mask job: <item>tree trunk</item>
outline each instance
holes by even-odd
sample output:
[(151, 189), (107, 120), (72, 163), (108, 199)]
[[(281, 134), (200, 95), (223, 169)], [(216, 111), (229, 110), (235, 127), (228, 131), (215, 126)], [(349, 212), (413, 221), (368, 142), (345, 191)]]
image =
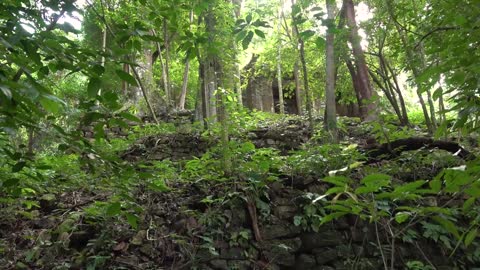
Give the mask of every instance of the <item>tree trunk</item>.
[(405, 125), (410, 126), (410, 122), (409, 121), (405, 103), (401, 90), (400, 86), (398, 82), (397, 75), (394, 70), (386, 59), (385, 60), (385, 64), (391, 75), (394, 83), (394, 87), (393, 88), (396, 92), (398, 96), (403, 117), (403, 121)]
[(281, 56), (281, 52), (282, 44), (280, 22), (281, 24), (281, 17), (283, 5), (283, 0), (280, 0), (280, 5), (278, 9), (277, 24), (277, 43), (278, 41), (277, 50), (277, 74), (278, 86), (279, 106), (279, 110), (280, 114), (284, 114), (285, 112), (284, 100), (283, 96), (282, 75)]
[(363, 120), (374, 120), (376, 117), (376, 102), (374, 99), (375, 94), (371, 85), (369, 78), (368, 68), (366, 64), (365, 56), (360, 42), (361, 38), (358, 33), (358, 27), (355, 18), (355, 14), (354, 5), (352, 0), (344, 0), (343, 4), (345, 7), (345, 13), (347, 26), (350, 28), (350, 33), (349, 37), (352, 47), (353, 54), (358, 77), (359, 91), (361, 116)]
[[(185, 109), (185, 102), (187, 93), (188, 83), (189, 72), (190, 64), (190, 60), (188, 56), (187, 55), (185, 62), (185, 67), (183, 77), (182, 88), (179, 100), (178, 107), (181, 111)], [(193, 22), (193, 11), (191, 10), (189, 16), (190, 14), (190, 24), (189, 28), (191, 31), (191, 25)]]
[(297, 111), (298, 115), (303, 115), (303, 93), (301, 87), (300, 77), (299, 70), (299, 61), (300, 60), (296, 59), (294, 64), (294, 68), (293, 72), (295, 84), (295, 93), (296, 99)]
[[(158, 53), (159, 60), (162, 68), (162, 80), (164, 85), (165, 97), (167, 113), (170, 112), (170, 99), (171, 99), (169, 87), (167, 72), (167, 68), (164, 60), (162, 54), (161, 46), (159, 42), (156, 42), (156, 45)], [(152, 30), (153, 35), (155, 36), (156, 34), (154, 30)]]
[[(169, 70), (170, 66), (169, 67), (170, 59), (170, 44), (169, 35), (167, 27), (167, 22), (166, 18), (164, 18), (163, 23), (163, 31), (165, 50), (165, 62), (164, 60), (165, 65), (166, 83), (165, 82), (167, 95), (168, 97), (166, 101), (167, 103), (167, 110), (168, 112), (170, 107), (171, 108), (175, 106), (174, 102), (175, 103), (171, 87), (170, 74)], [(160, 54), (161, 56), (161, 52), (160, 50)]]
[(395, 23), (396, 29), (406, 53), (407, 59), (407, 65), (413, 74), (416, 83), (417, 89), (417, 94), (424, 116), (426, 125), (431, 135), (434, 131), (434, 127), (431, 120), (429, 113), (422, 94), (424, 88), (422, 84), (418, 82), (417, 78), (421, 75), (421, 71), (415, 63), (415, 55), (414, 51), (410, 48), (407, 36), (405, 32), (401, 27), (398, 22), (395, 14), (392, 0), (387, 0), (387, 9), (389, 14), (391, 18)]
[[(243, 98), (241, 86), (241, 73), (239, 61), (239, 54), (238, 47), (235, 41), (233, 43), (233, 47), (235, 54), (235, 73), (236, 73), (234, 77), (234, 89), (237, 96), (237, 101), (241, 109), (242, 106), (243, 108)], [(236, 19), (239, 19), (241, 14), (241, 9), (243, 1), (244, 0), (232, 0), (232, 3), (234, 7), (234, 15)]]
[(335, 16), (334, 12), (335, 6), (335, 0), (326, 0), (326, 5), (328, 17), (328, 25), (326, 41), (326, 108), (325, 127), (331, 134), (333, 141), (337, 141), (336, 113), (335, 90), (335, 67), (334, 44), (334, 40), (333, 25)]
[[(297, 44), (299, 44), (300, 61), (302, 65), (303, 77), (305, 97), (306, 97), (306, 108), (309, 122), (310, 126), (310, 131), (313, 131), (314, 125), (313, 117), (312, 112), (312, 105), (308, 81), (308, 74), (306, 61), (305, 56), (304, 42), (303, 40), (299, 35), (299, 31), (298, 27), (294, 21), (293, 24), (293, 31), (294, 35), (297, 39)], [(292, 8), (295, 3), (295, 0), (292, 0)], [(293, 17), (292, 20), (293, 22)]]

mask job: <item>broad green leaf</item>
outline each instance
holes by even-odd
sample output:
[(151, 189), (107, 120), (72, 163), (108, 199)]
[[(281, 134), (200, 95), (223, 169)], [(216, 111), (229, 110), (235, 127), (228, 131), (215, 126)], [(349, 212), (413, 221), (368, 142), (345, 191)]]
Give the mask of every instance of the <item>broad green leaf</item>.
[(100, 78), (96, 77), (92, 77), (89, 82), (88, 85), (87, 89), (88, 95), (91, 99), (92, 98), (96, 97), (98, 93), (101, 86), (101, 82)]
[(241, 30), (236, 36), (236, 41), (238, 42), (244, 39), (246, 36), (248, 32), (249, 31)]
[(348, 178), (343, 176), (328, 176), (323, 179), (324, 182), (330, 183), (343, 188), (351, 182), (351, 179)]
[(125, 119), (128, 120), (135, 122), (141, 123), (143, 121), (134, 115), (129, 113), (123, 112), (124, 113), (120, 113), (120, 116)]
[(300, 37), (304, 40), (306, 40), (315, 35), (315, 31), (311, 30), (308, 30), (304, 31), (300, 33), (299, 34)]
[(245, 51), (248, 47), (253, 37), (254, 34), (251, 30), (242, 41), (242, 46)]
[(135, 215), (128, 213), (126, 215), (127, 221), (132, 228), (136, 230), (138, 227), (138, 217)]
[(361, 180), (361, 183), (369, 187), (374, 187), (378, 189), (385, 186), (389, 185), (391, 177), (391, 176), (384, 174), (372, 174), (365, 177)]
[(346, 212), (335, 212), (330, 214), (329, 214), (321, 218), (321, 224), (324, 224), (338, 218), (346, 215), (350, 213)]
[(467, 213), (470, 209), (474, 203), (476, 199), (477, 198), (472, 197), (472, 198), (467, 199), (464, 203), (462, 208), (464, 213)]
[(406, 212), (400, 212), (396, 213), (395, 217), (395, 221), (400, 224), (404, 222), (408, 219), (411, 214), (412, 213)]
[(264, 32), (258, 29), (256, 29), (254, 30), (256, 35), (264, 39), (265, 39), (265, 35)]
[(343, 187), (333, 187), (329, 189), (325, 192), (326, 195), (335, 194), (343, 193), (345, 190), (345, 188)]
[(362, 186), (360, 187), (355, 190), (355, 194), (362, 194), (374, 192), (378, 191), (380, 187), (372, 186)]
[(393, 193), (414, 193), (422, 186), (427, 182), (423, 180), (419, 180), (414, 182), (413, 182), (402, 185), (395, 188)]
[(467, 247), (474, 241), (477, 236), (478, 232), (478, 228), (475, 228), (471, 230), (466, 234), (464, 241), (465, 246)]
[(249, 24), (252, 20), (252, 14), (248, 14), (246, 17), (246, 22)]
[(136, 80), (133, 76), (128, 73), (122, 70), (118, 69), (115, 71), (119, 78), (125, 81), (134, 86), (138, 86), (138, 84)]
[(61, 102), (57, 97), (50, 95), (43, 95), (40, 99), (40, 103), (44, 109), (48, 112), (53, 114), (57, 114), (60, 112), (61, 108)]
[(457, 226), (451, 221), (441, 216), (435, 216), (431, 218), (443, 227), (443, 228), (453, 235), (458, 239), (460, 239), (460, 235), (458, 231)]
[(111, 217), (114, 216), (119, 215), (121, 211), (121, 206), (120, 202), (114, 202), (109, 204), (106, 211), (106, 215)]

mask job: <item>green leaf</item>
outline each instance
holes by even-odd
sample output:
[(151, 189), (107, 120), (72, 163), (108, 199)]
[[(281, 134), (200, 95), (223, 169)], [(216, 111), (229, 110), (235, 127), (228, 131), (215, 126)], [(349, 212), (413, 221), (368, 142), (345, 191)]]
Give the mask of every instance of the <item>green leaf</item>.
[(128, 224), (134, 229), (136, 230), (138, 227), (138, 217), (135, 215), (128, 213), (127, 212), (126, 216)]
[(477, 228), (470, 230), (465, 237), (464, 242), (465, 246), (467, 247), (474, 241), (477, 236), (478, 232), (478, 228)]
[(402, 185), (395, 188), (393, 193), (400, 193), (401, 196), (401, 193), (414, 193), (419, 190), (417, 189), (419, 188), (425, 184), (427, 182), (424, 180), (420, 180), (413, 182)]
[(242, 46), (245, 51), (248, 47), (253, 37), (254, 34), (251, 30), (242, 41)]
[(432, 219), (442, 226), (442, 227), (450, 233), (454, 235), (457, 239), (460, 239), (460, 235), (458, 231), (457, 226), (451, 221), (441, 216), (436, 216), (432, 217)]
[(119, 77), (121, 79), (134, 86), (138, 86), (138, 84), (136, 80), (133, 76), (126, 72), (118, 69), (118, 70), (115, 71), (116, 73)]
[(330, 214), (329, 214), (321, 218), (321, 224), (324, 224), (338, 218), (343, 216), (349, 214), (348, 212), (335, 212)]
[(124, 113), (120, 113), (120, 116), (127, 120), (129, 120), (135, 122), (142, 123), (142, 120), (140, 119), (134, 115), (129, 113), (123, 112)]
[(362, 194), (374, 192), (378, 191), (379, 187), (371, 186), (362, 186), (360, 187), (355, 190), (355, 194)]
[(248, 32), (244, 30), (241, 30), (236, 36), (236, 41), (238, 42), (244, 39), (246, 36)]
[(17, 178), (10, 178), (4, 181), (3, 182), (1, 186), (6, 187), (10, 187), (17, 186), (20, 180)]
[(12, 168), (12, 173), (15, 173), (20, 171), (26, 166), (26, 162), (24, 161), (20, 161), (16, 163)]
[(367, 186), (376, 188), (378, 189), (382, 187), (387, 186), (390, 182), (391, 176), (384, 174), (372, 174), (365, 177), (361, 180), (361, 183)]
[(170, 191), (170, 189), (162, 179), (156, 179), (151, 183), (149, 184), (149, 188), (155, 191), (162, 192), (166, 192)]
[(246, 20), (249, 25), (252, 20), (252, 14), (248, 14), (246, 17)]
[(121, 206), (120, 202), (114, 202), (109, 204), (106, 211), (106, 215), (111, 217), (114, 216), (119, 215), (121, 211)]
[(62, 101), (56, 97), (51, 95), (43, 95), (40, 99), (40, 103), (44, 109), (50, 113), (54, 114), (58, 114), (60, 112), (61, 106)]
[(265, 39), (265, 35), (264, 32), (258, 29), (256, 29), (254, 30), (256, 35), (264, 39)]
[(330, 183), (343, 188), (351, 182), (351, 179), (348, 178), (343, 176), (328, 176), (323, 179), (324, 182)]
[(315, 35), (315, 31), (311, 30), (308, 30), (304, 31), (300, 33), (299, 34), (300, 37), (304, 40), (306, 40)]
[(92, 77), (89, 82), (88, 85), (87, 89), (88, 95), (91, 99), (92, 98), (96, 97), (98, 93), (101, 86), (101, 82), (100, 78), (96, 77)]
[(411, 213), (409, 212), (399, 212), (397, 213), (396, 213), (395, 217), (395, 221), (400, 224), (406, 221), (409, 217)]
[(474, 203), (476, 199), (477, 198), (472, 197), (472, 198), (467, 199), (464, 203), (462, 208), (464, 213), (467, 213), (470, 209), (471, 207)]

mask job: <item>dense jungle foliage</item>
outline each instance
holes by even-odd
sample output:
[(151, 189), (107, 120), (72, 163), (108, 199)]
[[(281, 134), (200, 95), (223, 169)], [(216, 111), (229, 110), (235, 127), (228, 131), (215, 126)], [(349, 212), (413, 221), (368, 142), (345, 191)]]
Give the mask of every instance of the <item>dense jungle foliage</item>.
[(480, 269), (480, 162), (479, 155), (480, 77), (480, 0), (276, 0), (1, 0), (0, 13), (0, 269), (430, 269)]

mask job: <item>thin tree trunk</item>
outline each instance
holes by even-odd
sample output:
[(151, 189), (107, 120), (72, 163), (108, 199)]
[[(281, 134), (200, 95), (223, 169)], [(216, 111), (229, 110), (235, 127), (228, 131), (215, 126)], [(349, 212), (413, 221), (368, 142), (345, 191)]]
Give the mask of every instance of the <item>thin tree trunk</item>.
[[(302, 65), (303, 74), (304, 88), (306, 99), (306, 108), (309, 121), (310, 125), (310, 131), (314, 132), (313, 131), (314, 127), (314, 124), (312, 112), (312, 106), (310, 93), (308, 81), (308, 76), (306, 60), (305, 58), (304, 43), (303, 39), (299, 38), (300, 48), (300, 58)], [(297, 32), (298, 34), (298, 29)]]
[[(181, 94), (179, 100), (178, 108), (181, 110), (184, 110), (185, 108), (185, 102), (187, 93), (188, 83), (189, 72), (190, 64), (190, 60), (188, 56), (186, 58), (182, 86)], [(191, 25), (193, 22), (193, 11), (191, 10), (189, 16), (190, 14), (190, 24), (189, 28), (191, 31)]]
[(282, 45), (281, 32), (281, 26), (280, 28), (282, 10), (283, 8), (283, 0), (280, 0), (280, 5), (278, 9), (278, 13), (277, 20), (278, 18), (277, 27), (277, 43), (278, 41), (277, 50), (277, 76), (278, 84), (279, 106), (279, 110), (280, 114), (284, 114), (285, 112), (284, 100), (283, 95), (282, 74), (281, 55), (282, 51), (281, 50)]
[(327, 12), (329, 23), (327, 31), (326, 44), (326, 108), (325, 127), (331, 134), (333, 141), (337, 141), (336, 111), (335, 92), (335, 67), (334, 44), (334, 37), (333, 28), (334, 18), (335, 0), (326, 0), (326, 4)]
[(410, 126), (410, 123), (408, 118), (408, 114), (406, 108), (405, 102), (401, 90), (400, 86), (398, 82), (397, 75), (387, 60), (385, 58), (385, 64), (391, 75), (394, 82), (394, 89), (397, 93), (399, 99), (400, 105), (402, 112), (404, 121), (407, 126)]
[(407, 37), (405, 32), (398, 23), (395, 14), (392, 0), (387, 0), (387, 9), (391, 19), (395, 22), (395, 26), (403, 46), (405, 49), (407, 57), (407, 66), (412, 72), (416, 82), (417, 88), (417, 94), (424, 116), (426, 125), (428, 129), (431, 134), (435, 131), (427, 108), (422, 94), (423, 90), (423, 85), (416, 80), (420, 76), (421, 72), (417, 67), (414, 60), (415, 59), (415, 55), (412, 49), (410, 48)]
[[(297, 39), (297, 44), (299, 44), (300, 61), (302, 65), (303, 77), (304, 85), (304, 89), (306, 100), (306, 108), (309, 122), (310, 126), (310, 131), (313, 132), (314, 124), (312, 112), (312, 106), (309, 88), (308, 79), (308, 74), (306, 61), (305, 56), (304, 42), (303, 40), (299, 35), (299, 30), (297, 25), (294, 22), (292, 23), (293, 27), (292, 26), (294, 35)], [(295, 0), (292, 0), (292, 8), (295, 3)], [(293, 17), (292, 20), (293, 21)]]
[(105, 66), (105, 55), (106, 51), (107, 37), (107, 30), (105, 29), (102, 34), (102, 53), (101, 64), (104, 68)]
[(300, 76), (299, 71), (299, 61), (300, 60), (296, 59), (294, 64), (294, 68), (293, 72), (295, 84), (295, 91), (296, 99), (297, 111), (298, 115), (303, 115), (303, 92), (301, 88)]
[[(167, 70), (162, 54), (161, 46), (159, 42), (156, 42), (156, 45), (158, 53), (159, 59), (162, 69), (162, 79), (164, 86), (165, 95), (166, 105), (167, 112), (170, 112), (170, 99), (171, 99), (169, 87), (167, 72)], [(154, 30), (152, 30), (153, 35), (155, 36), (156, 34)]]
[(141, 90), (145, 100), (148, 108), (155, 122), (158, 124), (159, 122), (157, 118), (154, 110), (150, 102), (148, 97), (146, 88), (144, 86), (138, 73), (133, 65), (130, 65), (130, 67)]
[[(235, 53), (235, 68), (234, 85), (234, 89), (237, 96), (237, 101), (239, 105), (240, 108), (243, 107), (243, 98), (241, 86), (241, 71), (239, 61), (239, 54), (238, 47), (236, 43), (237, 42), (233, 42), (233, 49)], [(239, 19), (241, 14), (241, 9), (243, 1), (244, 0), (232, 0), (232, 4), (234, 5), (234, 15), (236, 19)]]
[[(169, 64), (170, 60), (170, 44), (169, 35), (167, 27), (167, 22), (166, 18), (164, 18), (163, 23), (163, 31), (165, 50), (165, 59), (164, 64), (165, 62), (166, 83), (166, 90), (168, 98), (167, 99), (167, 108), (170, 108), (175, 106), (171, 86), (170, 75), (169, 68), (170, 68)], [(161, 52), (160, 50), (160, 54), (161, 56)]]
[(374, 120), (376, 117), (376, 102), (374, 99), (374, 93), (369, 78), (368, 68), (366, 64), (365, 56), (360, 41), (361, 39), (358, 33), (358, 27), (355, 18), (355, 14), (354, 5), (352, 0), (344, 0), (343, 3), (345, 7), (345, 13), (347, 25), (350, 29), (350, 33), (349, 37), (352, 47), (353, 56), (354, 56), (360, 90), (359, 94), (361, 102), (360, 110), (362, 119), (365, 120)]

